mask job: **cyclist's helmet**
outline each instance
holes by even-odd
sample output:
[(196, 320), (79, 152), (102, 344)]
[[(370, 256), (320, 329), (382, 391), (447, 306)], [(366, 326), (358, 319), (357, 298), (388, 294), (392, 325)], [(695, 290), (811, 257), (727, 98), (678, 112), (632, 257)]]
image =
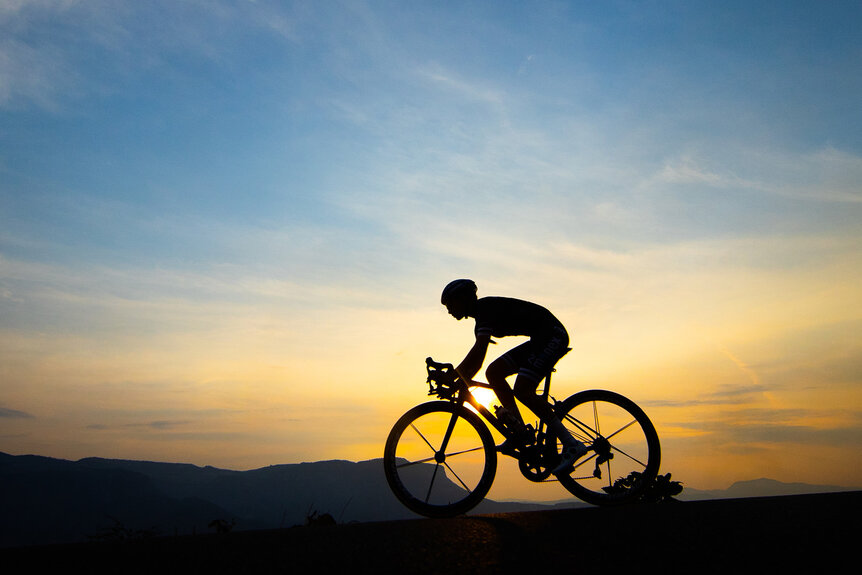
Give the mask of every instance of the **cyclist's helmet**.
[(454, 299), (466, 296), (474, 297), (477, 292), (477, 287), (474, 281), (467, 279), (456, 279), (448, 284), (443, 290), (441, 298), (441, 304), (446, 305)]

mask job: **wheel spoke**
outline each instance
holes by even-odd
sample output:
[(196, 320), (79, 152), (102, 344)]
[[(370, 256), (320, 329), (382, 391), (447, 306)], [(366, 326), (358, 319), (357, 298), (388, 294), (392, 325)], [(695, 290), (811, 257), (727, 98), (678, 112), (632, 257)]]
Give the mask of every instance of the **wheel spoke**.
[(430, 498), (433, 487), (439, 467), (439, 464), (436, 464), (429, 484), (427, 493), (425, 499), (425, 503), (427, 504)]
[(607, 471), (608, 487), (612, 487), (613, 485), (614, 479), (614, 475), (612, 469), (612, 463), (613, 459), (609, 459), (606, 463), (607, 465)]
[[(593, 402), (594, 406), (594, 416), (596, 420), (596, 431), (578, 419), (572, 416), (567, 414), (564, 419), (573, 423), (583, 434), (576, 435), (578, 439), (583, 439), (591, 442), (594, 438), (591, 434), (595, 434), (596, 437), (600, 436), (598, 429), (600, 425), (597, 417), (595, 413), (595, 402)], [(635, 418), (630, 421), (604, 439), (608, 440), (622, 432), (638, 422)], [(615, 445), (611, 444), (612, 449), (613, 449), (645, 467), (645, 464), (633, 456), (627, 453)], [(595, 454), (584, 460), (579, 461), (575, 467), (578, 467), (595, 457)]]
[[(426, 458), (418, 460), (412, 461), (406, 461), (403, 463), (395, 465), (397, 469), (408, 467), (419, 464), (426, 463), (436, 460), (436, 456), (431, 456)], [(446, 454), (446, 458), (448, 458), (467, 453), (478, 451), (484, 449), (484, 446), (480, 446), (452, 453)]]
[(591, 461), (597, 457), (597, 453), (592, 453), (590, 456), (585, 459), (579, 460), (573, 467), (573, 469), (576, 469), (588, 462)]
[[(601, 437), (601, 428), (599, 419), (598, 406), (598, 402), (593, 400), (592, 405), (593, 417), (594, 419), (596, 432), (598, 437)], [(613, 474), (611, 468), (611, 463), (612, 459), (607, 459), (605, 462), (607, 466), (607, 473), (606, 473), (608, 485), (609, 487), (612, 486), (613, 480)]]
[(452, 474), (458, 481), (461, 485), (469, 494), (472, 490), (449, 465), (448, 463), (444, 462), (443, 464)]
[[(611, 443), (611, 448), (625, 456), (644, 467), (647, 465), (641, 461), (615, 445)], [(632, 420), (610, 435), (604, 438), (608, 440), (617, 435), (628, 428), (637, 423), (637, 419), (632, 419)]]
[(575, 436), (579, 439), (586, 440), (583, 442), (592, 442), (595, 437), (599, 435), (594, 429), (580, 420), (568, 414), (564, 417), (564, 420), (571, 422), (581, 433)]
[(426, 438), (414, 423), (411, 423), (410, 426), (431, 449), (436, 453), (437, 451), (427, 438)]
[(601, 435), (598, 412), (597, 402), (593, 400), (592, 404), (593, 408), (593, 412), (595, 427), (597, 435)]
[(633, 420), (623, 426), (619, 429), (606, 437), (608, 440), (613, 437), (620, 433), (632, 425), (637, 423), (637, 419), (631, 419)]
[(646, 464), (641, 461), (637, 458), (633, 456), (621, 449), (611, 444), (612, 449), (618, 452), (628, 458), (637, 463), (643, 467), (646, 467)]
[(454, 457), (454, 456), (463, 454), (473, 452), (484, 449), (484, 446), (480, 446), (472, 448), (466, 449), (461, 451), (445, 454), (446, 458)]
[(427, 458), (414, 461), (407, 461), (404, 463), (396, 465), (396, 468), (399, 469), (408, 467), (419, 464), (426, 463), (430, 462), (435, 460), (435, 455)]

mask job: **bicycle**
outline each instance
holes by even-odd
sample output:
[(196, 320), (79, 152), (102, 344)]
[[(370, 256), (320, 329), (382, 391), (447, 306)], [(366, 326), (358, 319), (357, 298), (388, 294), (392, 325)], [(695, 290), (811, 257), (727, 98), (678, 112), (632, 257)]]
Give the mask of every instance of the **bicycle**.
[[(451, 364), (435, 362), (430, 356), (426, 361), (428, 394), (439, 399), (420, 404), (409, 410), (395, 423), (386, 441), (383, 461), (386, 478), (394, 494), (408, 509), (428, 517), (447, 517), (466, 513), (482, 501), (490, 489), (496, 474), (498, 447), (485, 421), (507, 438), (523, 433), (481, 404), (469, 389), (476, 387), (491, 389), (489, 384), (460, 378)], [(508, 454), (517, 459), (520, 473), (531, 482), (559, 481), (565, 489), (585, 502), (597, 505), (615, 505), (634, 501), (657, 476), (660, 462), (660, 444), (655, 428), (642, 409), (620, 394), (603, 390), (581, 391), (560, 402), (550, 395), (551, 373), (544, 378), (543, 399), (551, 401), (555, 412), (573, 436), (588, 447), (587, 455), (578, 460), (571, 471), (551, 479), (551, 471), (559, 464), (561, 444), (541, 420), (527, 427), (530, 439), (524, 448)]]

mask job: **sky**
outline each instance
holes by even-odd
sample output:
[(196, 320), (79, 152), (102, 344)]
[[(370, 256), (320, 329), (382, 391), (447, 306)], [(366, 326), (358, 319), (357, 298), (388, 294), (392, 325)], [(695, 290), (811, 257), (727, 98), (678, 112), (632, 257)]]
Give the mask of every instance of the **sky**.
[[(402, 413), (426, 398), (424, 358), (457, 363), (473, 343), (473, 325), (448, 317), (438, 298), (448, 280), (469, 276), (483, 294), (518, 297), (545, 305), (568, 327), (573, 351), (559, 363), (552, 394), (561, 399), (582, 389), (613, 389), (643, 406), (662, 437), (663, 470), (692, 488), (711, 489), (754, 478), (862, 487), (862, 39), (860, 2), (322, 1), (0, 0), (0, 452), (68, 458), (98, 457), (170, 461), (237, 469), (329, 459), (363, 460), (381, 457), (387, 432)], [(537, 486), (517, 476), (516, 462), (506, 459), (490, 497), (552, 499), (566, 495), (557, 484)], [(492, 358), (524, 340), (509, 337), (492, 348)]]

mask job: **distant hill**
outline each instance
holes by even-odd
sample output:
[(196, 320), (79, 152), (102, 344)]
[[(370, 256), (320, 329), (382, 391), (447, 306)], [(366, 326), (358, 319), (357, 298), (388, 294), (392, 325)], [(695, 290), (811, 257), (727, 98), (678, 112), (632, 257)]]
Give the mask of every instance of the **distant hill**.
[[(76, 462), (31, 455), (16, 456), (0, 453), (0, 547), (131, 537), (147, 534), (173, 535), (213, 532), (210, 523), (219, 520), (236, 530), (271, 529), (304, 524), (311, 513), (329, 514), (339, 523), (385, 521), (418, 517), (396, 500), (385, 480), (380, 459), (355, 463), (341, 460), (271, 466), (249, 471), (235, 471), (184, 464), (88, 458)], [(729, 498), (839, 491), (840, 487), (782, 483), (767, 479), (737, 483), (723, 491), (702, 491), (686, 488), (679, 498), (683, 500)], [(484, 500), (472, 513), (481, 514), (552, 509), (556, 505), (547, 503), (503, 502)], [(575, 499), (558, 502), (556, 508), (586, 505)]]
[(678, 499), (688, 501), (711, 499), (730, 499), (754, 497), (824, 493), (847, 491), (858, 489), (831, 485), (821, 485), (801, 483), (788, 483), (766, 478), (735, 482), (729, 488), (722, 490), (699, 490), (686, 487)]
[(164, 493), (152, 479), (143, 474), (127, 470), (120, 467), (96, 469), (84, 464), (35, 456), (11, 456), (0, 453), (0, 546), (85, 540), (88, 535), (97, 536), (120, 526), (130, 530), (151, 531), (168, 526), (173, 530), (191, 532), (215, 517), (224, 517), (229, 513), (217, 505), (197, 497), (173, 498)]
[[(380, 459), (362, 462), (332, 461), (271, 466), (249, 471), (236, 471), (182, 464), (88, 458), (76, 462), (30, 455), (16, 456), (0, 453), (0, 547), (34, 544), (84, 541), (90, 538), (117, 538), (148, 533), (166, 535), (211, 532), (210, 523), (216, 519), (234, 525), (236, 530), (281, 528), (304, 524), (310, 513), (329, 514), (339, 523), (378, 521), (418, 517), (397, 501), (388, 488)], [(550, 508), (542, 504), (502, 503), (486, 500), (475, 509), (475, 514)]]

